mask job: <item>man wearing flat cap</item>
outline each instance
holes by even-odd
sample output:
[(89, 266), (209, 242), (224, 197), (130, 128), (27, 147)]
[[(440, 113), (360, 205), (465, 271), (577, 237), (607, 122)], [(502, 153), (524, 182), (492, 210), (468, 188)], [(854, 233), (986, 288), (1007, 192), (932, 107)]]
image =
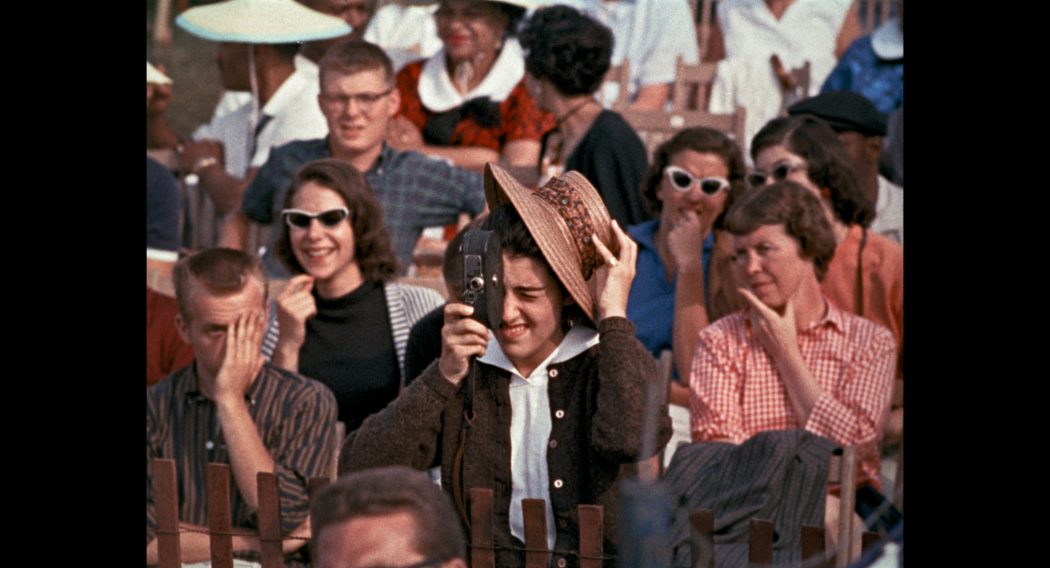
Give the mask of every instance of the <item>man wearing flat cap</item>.
[(869, 228), (903, 245), (903, 189), (879, 174), (879, 158), (883, 149), (883, 139), (887, 131), (887, 120), (866, 97), (850, 91), (834, 91), (824, 93), (797, 103), (788, 109), (789, 115), (812, 115), (824, 120), (835, 130), (852, 159), (858, 178), (867, 197), (875, 204), (876, 216)]
[(653, 424), (642, 423), (649, 383), (656, 378), (656, 362), (634, 335), (634, 327), (624, 316), (634, 274), (637, 246), (611, 219), (596, 190), (576, 171), (557, 177), (535, 191), (524, 188), (505, 171), (489, 163), (485, 175), (486, 198), (492, 211), (481, 227), (499, 235), (502, 254), (502, 314), (494, 314), (491, 331), (474, 318), (475, 307), (453, 301), (446, 305), (441, 357), (433, 363), (383, 411), (370, 417), (344, 444), (339, 473), (402, 464), (421, 470), (440, 464), (444, 490), (451, 494), (465, 523), (469, 508), (465, 499), (473, 487), (494, 490), (494, 542), (500, 567), (523, 564), (524, 523), (521, 499), (536, 498), (546, 501), (547, 543), (555, 567), (575, 565), (577, 559), (567, 552), (579, 549), (578, 504), (604, 505), (604, 551), (616, 555), (618, 489), (623, 464), (645, 459), (660, 451), (672, 434), (666, 403), (660, 404)]

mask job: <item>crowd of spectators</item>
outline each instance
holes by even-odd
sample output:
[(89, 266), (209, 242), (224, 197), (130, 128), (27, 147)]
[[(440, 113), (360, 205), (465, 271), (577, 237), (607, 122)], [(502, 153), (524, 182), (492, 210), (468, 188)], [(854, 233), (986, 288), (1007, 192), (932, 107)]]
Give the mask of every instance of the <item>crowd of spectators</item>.
[[(571, 566), (580, 546), (577, 504), (604, 505), (604, 551), (614, 557), (621, 548), (619, 490), (638, 462), (652, 458), (679, 473), (710, 447), (757, 447), (760, 434), (787, 429), (858, 451), (856, 486), (811, 491), (830, 528), (842, 490), (855, 492), (858, 524), (901, 541), (902, 513), (887, 467), (898, 458), (903, 438), (903, 0), (864, 36), (859, 0), (718, 0), (703, 51), (698, 42), (700, 21), (687, 0), (226, 0), (196, 3), (174, 20), (185, 31), (214, 43), (223, 88), (208, 121), (189, 133), (171, 128), (170, 113), (181, 105), (179, 74), (147, 62), (147, 252), (152, 272), (164, 258), (170, 287), (147, 286), (147, 564), (159, 562), (151, 460), (176, 459), (183, 562), (208, 560), (205, 463), (229, 463), (233, 476), (233, 525), (258, 529), (257, 472), (277, 474), (287, 565), (350, 566), (464, 566), (470, 487), (494, 489), (493, 534), (498, 565), (520, 565), (524, 558), (523, 498), (544, 499), (551, 563)], [(631, 123), (633, 115), (670, 113), (677, 65), (702, 63), (717, 67), (706, 113), (747, 112), (743, 139), (709, 127), (681, 127), (657, 145)], [(444, 226), (443, 278), (424, 279), (417, 247)], [(259, 538), (239, 532), (232, 544), (240, 563), (258, 561)], [(343, 476), (310, 503), (306, 481), (336, 471)], [(789, 70), (809, 65), (809, 92), (789, 89)], [(484, 256), (463, 246), (465, 232), (483, 236), (496, 253)], [(215, 219), (197, 217), (186, 195), (214, 204)], [(212, 242), (196, 242), (194, 223), (215, 223)], [(605, 81), (610, 69), (623, 64), (631, 73), (624, 84)], [(627, 85), (627, 105), (612, 108), (620, 84)], [(665, 378), (657, 372), (660, 357), (670, 359)], [(480, 286), (489, 309), (472, 301)], [(652, 387), (668, 379), (666, 396)]]

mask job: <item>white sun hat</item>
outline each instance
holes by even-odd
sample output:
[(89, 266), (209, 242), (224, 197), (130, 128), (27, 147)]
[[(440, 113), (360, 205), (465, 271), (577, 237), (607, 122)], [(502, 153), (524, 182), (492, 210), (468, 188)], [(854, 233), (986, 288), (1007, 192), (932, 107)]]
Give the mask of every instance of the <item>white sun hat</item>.
[(271, 44), (313, 41), (338, 37), (351, 33), (352, 27), (343, 20), (308, 8), (292, 0), (229, 0), (188, 9), (176, 19), (176, 24), (194, 35), (213, 41), (226, 42)]
[(147, 83), (163, 85), (172, 84), (172, 80), (147, 61)]
[[(523, 8), (530, 10), (539, 8), (548, 5), (552, 5), (560, 2), (556, 0), (478, 0), (481, 1), (487, 1), (506, 4)], [(438, 4), (441, 0), (393, 0), (389, 3), (394, 3), (406, 6), (422, 6)]]

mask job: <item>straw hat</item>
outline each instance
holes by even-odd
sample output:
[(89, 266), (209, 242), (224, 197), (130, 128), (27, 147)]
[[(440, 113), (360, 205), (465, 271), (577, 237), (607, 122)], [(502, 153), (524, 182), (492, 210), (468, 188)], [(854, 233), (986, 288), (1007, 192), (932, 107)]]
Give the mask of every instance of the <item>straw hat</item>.
[(605, 261), (592, 243), (592, 234), (596, 234), (614, 255), (618, 255), (619, 247), (611, 228), (611, 217), (598, 192), (582, 174), (574, 170), (553, 178), (537, 190), (528, 189), (502, 168), (491, 163), (485, 166), (484, 184), (486, 199), (491, 210), (509, 202), (517, 210), (554, 273), (592, 322), (596, 322), (597, 305), (589, 284), (595, 269)]
[(301, 42), (335, 38), (351, 33), (352, 29), (344, 20), (308, 8), (292, 0), (229, 0), (188, 9), (176, 19), (176, 24), (193, 34), (211, 41), (267, 44)]
[(147, 61), (147, 83), (163, 85), (172, 84), (172, 80)]

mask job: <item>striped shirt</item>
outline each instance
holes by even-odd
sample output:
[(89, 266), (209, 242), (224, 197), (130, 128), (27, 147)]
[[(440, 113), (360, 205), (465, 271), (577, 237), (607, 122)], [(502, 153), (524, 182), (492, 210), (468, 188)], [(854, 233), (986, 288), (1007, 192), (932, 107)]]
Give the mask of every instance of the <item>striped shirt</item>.
[[(265, 364), (246, 394), (250, 413), (264, 444), (274, 460), (278, 480), (282, 529), (287, 533), (307, 519), (309, 500), (306, 483), (313, 477), (330, 477), (337, 441), (335, 433), (336, 405), (332, 393), (317, 381)], [(207, 463), (229, 464), (229, 455), (222, 434), (215, 404), (202, 395), (193, 364), (147, 390), (147, 544), (154, 538), (156, 526), (151, 478), (151, 460), (156, 457), (176, 460), (180, 521), (207, 526)], [(257, 528), (257, 518), (238, 491), (231, 469), (232, 521), (234, 527)]]
[(869, 484), (879, 487), (879, 457), (877, 444), (888, 412), (896, 363), (896, 343), (891, 332), (879, 324), (842, 311), (827, 302), (828, 310), (823, 319), (797, 334), (802, 358), (823, 392), (813, 407), (805, 424), (800, 424), (794, 414), (785, 388), (773, 360), (752, 335), (748, 309), (725, 317), (700, 331), (690, 379), (691, 430), (694, 442), (725, 438), (737, 444), (762, 431), (802, 428), (844, 445), (856, 445), (860, 470), (858, 486)]

